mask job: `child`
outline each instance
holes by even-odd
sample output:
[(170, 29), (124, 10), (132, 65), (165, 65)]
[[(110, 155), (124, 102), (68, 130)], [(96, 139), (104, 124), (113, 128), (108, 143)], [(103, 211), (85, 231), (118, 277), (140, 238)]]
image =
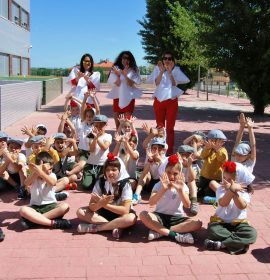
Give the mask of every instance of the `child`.
[(216, 194), (218, 201), (218, 207), (214, 216), (211, 217), (208, 227), (208, 239), (204, 242), (206, 249), (215, 250), (226, 249), (231, 254), (239, 254), (247, 252), (249, 245), (255, 242), (257, 234), (255, 229), (249, 225), (247, 218), (247, 207), (250, 202), (250, 195), (252, 192), (250, 185), (255, 178), (242, 164), (228, 161), (223, 165), (223, 180), (217, 190)]
[(76, 175), (67, 175), (67, 171), (72, 169), (75, 163), (75, 157), (78, 153), (78, 150), (75, 138), (67, 138), (64, 133), (56, 133), (54, 136), (55, 141), (54, 142), (54, 148), (59, 156), (59, 161), (55, 163), (53, 167), (53, 171), (56, 175), (58, 180), (55, 190), (58, 192), (64, 189), (76, 189), (77, 185), (75, 182), (77, 179)]
[(194, 239), (191, 233), (192, 232), (200, 229), (202, 225), (202, 221), (197, 221), (187, 217), (184, 212), (183, 207), (188, 208), (190, 207), (190, 201), (188, 195), (189, 191), (183, 180), (182, 171), (182, 165), (177, 155), (172, 155), (160, 166), (161, 178), (159, 182), (153, 188), (149, 202), (150, 206), (157, 205), (154, 212), (141, 211), (140, 218), (146, 227), (150, 229), (148, 237), (148, 240), (153, 240), (163, 236), (167, 236), (175, 242), (192, 244), (194, 243)]
[(204, 146), (204, 142), (206, 139), (206, 135), (201, 131), (196, 131), (192, 133), (192, 135), (185, 139), (183, 142), (184, 145), (188, 145), (194, 148), (194, 152), (193, 154), (196, 160), (196, 162), (200, 168), (201, 169), (203, 164), (203, 160), (201, 158), (200, 160), (201, 153), (203, 150)]
[(151, 192), (153, 187), (159, 180), (159, 176), (158, 169), (160, 165), (165, 159), (166, 148), (167, 144), (166, 143), (163, 139), (159, 138), (153, 138), (150, 143), (150, 151), (148, 151), (146, 162), (144, 166), (143, 172), (141, 173), (136, 190), (133, 196), (133, 204), (135, 205), (139, 203), (141, 199), (141, 192), (143, 189), (149, 192)]
[(23, 206), (20, 210), (20, 214), (22, 218), (22, 225), (27, 228), (33, 225), (41, 225), (57, 229), (66, 229), (71, 227), (71, 223), (67, 220), (62, 218), (69, 210), (69, 205), (65, 203), (57, 203), (55, 195), (54, 187), (57, 181), (56, 176), (52, 171), (53, 164), (53, 160), (48, 152), (40, 152), (36, 157), (36, 164), (29, 163), (33, 171), (25, 180), (25, 185), (30, 188), (31, 198), (29, 206)]
[(132, 190), (128, 180), (129, 176), (121, 159), (115, 157), (112, 153), (108, 153), (108, 158), (104, 165), (104, 176), (97, 181), (93, 190), (90, 201), (89, 206), (78, 209), (77, 214), (78, 218), (90, 224), (79, 224), (78, 229), (78, 233), (87, 233), (85, 232), (94, 233), (104, 231), (112, 230), (112, 234), (114, 238), (119, 239), (124, 228), (128, 228), (136, 223), (136, 213), (131, 209), (132, 195)]
[[(93, 91), (88, 91), (88, 92), (84, 94), (84, 98), (82, 104), (81, 117), (81, 121), (82, 121), (80, 130), (78, 135), (79, 137), (79, 142), (78, 146), (79, 152), (79, 159), (78, 163), (74, 166), (72, 170), (68, 171), (68, 175), (70, 176), (74, 174), (77, 174), (82, 171), (90, 154), (89, 149), (90, 140), (93, 135), (91, 133), (93, 129), (93, 120), (96, 114), (98, 115), (100, 112), (99, 106), (97, 101), (95, 97), (95, 92)], [(94, 106), (96, 107), (92, 107), (86, 104), (87, 98), (91, 95), (94, 102)]]
[(194, 148), (190, 146), (186, 145), (181, 145), (178, 149), (178, 153), (182, 162), (183, 168), (182, 173), (184, 174), (185, 182), (187, 185), (189, 189), (191, 205), (190, 203), (190, 212), (195, 215), (197, 215), (198, 211), (197, 192), (197, 188), (196, 181), (199, 177), (200, 171), (200, 169), (198, 165), (194, 160)]
[(8, 182), (6, 180), (7, 176), (8, 176), (6, 171), (6, 167), (4, 159), (4, 154), (7, 150), (7, 143), (8, 135), (4, 132), (0, 131), (0, 190), (4, 189), (9, 186)]
[(129, 134), (120, 136), (120, 135), (116, 133), (115, 138), (116, 144), (113, 153), (115, 156), (119, 156), (124, 163), (128, 173), (130, 176), (130, 182), (132, 186), (133, 191), (134, 190), (136, 189), (137, 181), (137, 175), (136, 171), (137, 165), (139, 158), (139, 152), (137, 151), (137, 147), (138, 141), (136, 133), (133, 131)]
[(165, 128), (161, 125), (160, 125), (155, 128), (148, 128), (150, 127), (146, 124), (148, 123), (143, 123), (142, 128), (148, 135), (147, 136), (144, 140), (143, 143), (143, 148), (146, 149), (148, 148), (149, 144), (153, 138), (159, 138), (166, 142), (166, 132)]
[(97, 179), (101, 174), (103, 166), (109, 152), (109, 147), (112, 142), (112, 135), (105, 133), (105, 127), (107, 123), (108, 119), (105, 115), (96, 115), (93, 121), (94, 127), (92, 131), (91, 138), (92, 136), (89, 146), (90, 155), (88, 156), (87, 163), (84, 168), (83, 173), (83, 178), (81, 184), (83, 188), (92, 190)]
[(215, 185), (208, 184), (213, 180), (220, 182), (222, 178), (222, 167), (224, 163), (228, 160), (228, 155), (227, 151), (223, 146), (227, 139), (223, 132), (219, 130), (212, 130), (208, 132), (207, 141), (205, 141), (205, 146), (201, 154), (201, 159), (204, 160), (199, 180), (198, 191), (198, 197), (211, 197), (211, 198), (215, 197), (215, 193), (216, 189)]
[(25, 153), (27, 159), (32, 152), (31, 148), (31, 144), (30, 139), (35, 136), (41, 135), (45, 136), (47, 133), (47, 127), (43, 124), (39, 124), (35, 127), (37, 128), (29, 128), (29, 127), (25, 125), (21, 130), (22, 134), (30, 136), (24, 144), (25, 148)]
[(2, 150), (3, 161), (1, 166), (0, 173), (4, 175), (3, 178), (6, 182), (17, 190), (18, 194), (17, 199), (26, 199), (26, 192), (24, 186), (24, 181), (26, 177), (26, 159), (25, 155), (21, 152), (21, 148), (23, 144), (22, 140), (15, 138), (9, 138), (7, 141), (7, 149)]
[[(240, 125), (236, 138), (235, 146), (234, 146), (232, 154), (232, 161), (240, 162), (241, 163), (248, 168), (251, 173), (253, 173), (253, 171), (256, 161), (256, 142), (254, 133), (253, 129), (254, 123), (251, 118), (245, 118), (244, 114), (242, 112), (239, 119)], [(246, 126), (248, 128), (249, 136), (249, 142), (251, 143), (240, 142), (242, 141), (243, 133)]]
[(136, 117), (130, 115), (126, 115), (122, 114), (121, 116), (120, 114), (118, 119), (120, 124), (117, 130), (117, 133), (120, 135), (124, 135), (129, 134), (129, 137), (132, 132), (136, 134), (137, 138), (138, 136), (138, 134), (136, 128), (134, 126), (134, 122), (136, 119)]

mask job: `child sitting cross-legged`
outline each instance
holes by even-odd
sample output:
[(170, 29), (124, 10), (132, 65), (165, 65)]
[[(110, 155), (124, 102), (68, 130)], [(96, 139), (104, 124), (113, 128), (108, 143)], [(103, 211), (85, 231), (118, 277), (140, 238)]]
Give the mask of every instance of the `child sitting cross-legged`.
[(116, 157), (110, 152), (104, 166), (104, 177), (101, 177), (96, 183), (92, 192), (89, 206), (78, 209), (77, 214), (78, 218), (83, 221), (89, 224), (79, 224), (78, 229), (78, 233), (95, 233), (101, 231), (105, 231), (112, 230), (112, 236), (117, 239), (121, 236), (123, 228), (127, 228), (135, 224), (136, 220), (136, 215), (134, 211), (131, 207), (132, 199), (132, 190), (129, 181), (129, 175), (127, 172), (124, 164), (120, 158)]
[(53, 172), (52, 174), (53, 160), (49, 153), (44, 151), (39, 153), (36, 157), (36, 163), (29, 163), (32, 169), (32, 171), (29, 176), (25, 180), (25, 184), (30, 190), (31, 195), (30, 206), (23, 206), (20, 210), (20, 214), (22, 218), (22, 224), (24, 228), (29, 228), (38, 225), (46, 226), (51, 228), (58, 229), (66, 229), (71, 227), (71, 223), (67, 220), (62, 218), (69, 210), (69, 205), (66, 203), (57, 203), (55, 196), (54, 186), (55, 186), (57, 180), (56, 176)]
[(194, 243), (194, 239), (191, 233), (200, 229), (202, 225), (201, 221), (188, 218), (185, 214), (183, 207), (190, 208), (189, 190), (185, 183), (184, 183), (182, 171), (182, 165), (178, 156), (179, 155), (172, 155), (162, 163), (159, 169), (161, 177), (160, 181), (153, 188), (149, 201), (150, 206), (157, 205), (154, 212), (141, 211), (140, 218), (146, 227), (150, 229), (148, 237), (148, 240), (153, 240), (163, 236), (167, 236), (175, 242), (192, 244)]
[(208, 238), (204, 243), (207, 250), (219, 250), (226, 249), (231, 254), (241, 254), (247, 252), (249, 245), (255, 242), (257, 234), (255, 229), (252, 227), (247, 219), (247, 207), (250, 202), (250, 197), (253, 190), (251, 184), (255, 178), (246, 167), (239, 163), (231, 162), (227, 161), (223, 166), (223, 180), (219, 185), (216, 194), (218, 201), (218, 206), (215, 215), (210, 218), (210, 222), (208, 225)]

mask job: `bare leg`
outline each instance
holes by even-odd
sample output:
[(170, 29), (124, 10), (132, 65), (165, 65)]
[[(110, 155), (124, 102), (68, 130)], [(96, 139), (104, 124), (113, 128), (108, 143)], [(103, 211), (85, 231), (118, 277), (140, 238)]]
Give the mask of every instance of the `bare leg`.
[(202, 222), (199, 220), (198, 220), (189, 219), (181, 223), (171, 227), (170, 230), (180, 233), (188, 233), (199, 230), (202, 226)]
[(140, 176), (135, 193), (140, 195), (140, 194), (142, 190), (145, 185), (146, 184), (150, 182), (151, 178), (151, 176), (149, 172), (144, 178), (141, 178)]
[(75, 164), (72, 170), (68, 171), (66, 171), (66, 174), (69, 176), (76, 174), (83, 170), (84, 166), (86, 165), (86, 161), (82, 160), (79, 161), (79, 162)]
[(20, 210), (20, 215), (30, 221), (36, 224), (47, 226), (51, 226), (51, 219), (58, 218), (64, 216), (69, 210), (69, 205), (65, 203), (61, 203), (63, 204), (59, 204), (57, 208), (53, 209), (50, 211), (44, 214), (39, 213), (34, 209), (28, 206), (23, 206)]
[(211, 181), (210, 181), (209, 186), (215, 193), (220, 185), (217, 181), (213, 180)]
[(108, 220), (94, 212), (90, 211), (89, 207), (87, 206), (85, 207), (79, 208), (76, 213), (78, 218), (83, 221), (89, 223), (98, 224), (103, 223), (107, 223), (108, 221)]
[(119, 113), (118, 112), (114, 112), (113, 114), (116, 127), (116, 131), (117, 130), (120, 124), (119, 119)]
[(59, 179), (56, 184), (55, 188), (55, 192), (59, 192), (65, 189), (66, 188), (66, 184), (70, 183), (69, 182), (69, 181), (68, 177), (64, 177), (60, 179)]
[(162, 235), (167, 236), (169, 235), (170, 230), (166, 228), (162, 225), (159, 222), (157, 218), (153, 213), (145, 211), (142, 211), (140, 214), (140, 218), (143, 223), (146, 227), (159, 233)]

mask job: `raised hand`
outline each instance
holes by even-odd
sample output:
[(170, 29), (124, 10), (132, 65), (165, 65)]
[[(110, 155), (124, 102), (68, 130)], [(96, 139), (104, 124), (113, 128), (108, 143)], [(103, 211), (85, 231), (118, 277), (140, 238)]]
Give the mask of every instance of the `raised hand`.
[(159, 68), (160, 72), (164, 72), (165, 70), (165, 68), (162, 62), (163, 61), (158, 61), (157, 65)]
[(245, 127), (246, 125), (246, 119), (244, 113), (241, 113), (239, 117), (239, 122), (241, 127)]
[(182, 190), (183, 189), (185, 184), (183, 178), (184, 177), (179, 176), (179, 178), (177, 178), (175, 182), (170, 182), (171, 186), (172, 187), (176, 189), (178, 191)]
[(161, 185), (164, 190), (168, 190), (170, 186), (171, 183), (168, 177), (166, 172), (164, 172), (160, 178)]
[(117, 142), (121, 142), (122, 140), (122, 136), (118, 133), (116, 131), (114, 138), (115, 141)]
[(251, 118), (247, 117), (246, 120), (246, 124), (248, 128), (253, 128), (254, 126), (254, 122)]
[(143, 123), (142, 126), (143, 131), (144, 131), (148, 134), (150, 134), (150, 129), (148, 125), (146, 124), (148, 123)]

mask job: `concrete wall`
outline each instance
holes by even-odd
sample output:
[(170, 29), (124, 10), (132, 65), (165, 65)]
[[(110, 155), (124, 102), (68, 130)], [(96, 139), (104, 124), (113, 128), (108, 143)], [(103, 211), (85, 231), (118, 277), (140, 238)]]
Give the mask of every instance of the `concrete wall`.
[(68, 77), (62, 77), (62, 93), (63, 93), (65, 94), (69, 92), (71, 88), (70, 84), (67, 83), (68, 79)]
[(42, 93), (42, 81), (29, 81), (31, 82), (18, 83), (14, 83), (4, 84), (0, 85), (0, 130), (2, 130), (20, 119), (25, 117), (31, 113), (39, 109), (41, 105)]

